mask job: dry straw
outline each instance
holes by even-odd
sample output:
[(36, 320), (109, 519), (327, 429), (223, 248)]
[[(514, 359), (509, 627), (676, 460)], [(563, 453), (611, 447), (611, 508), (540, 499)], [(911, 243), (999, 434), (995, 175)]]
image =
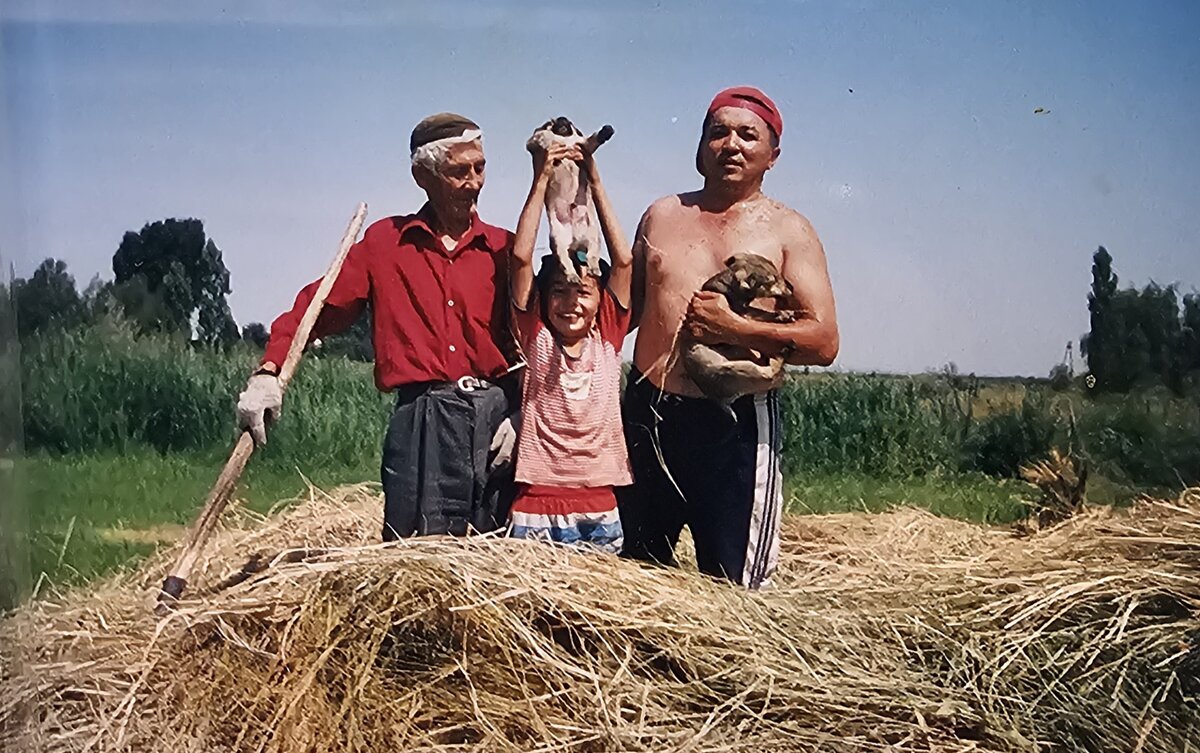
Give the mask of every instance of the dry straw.
[(194, 589), (177, 614), (159, 621), (150, 610), (155, 589), (173, 553), (166, 552), (141, 570), (90, 590), (70, 592), (28, 606), (4, 621), (3, 675), (0, 679), (0, 747), (52, 751), (789, 751), (1110, 751), (1160, 753), (1200, 750), (1200, 494), (1186, 494), (1174, 503), (1145, 500), (1126, 513), (1097, 509), (1026, 538), (905, 510), (887, 514), (794, 518), (787, 522), (780, 577), (774, 590), (750, 595), (690, 572), (654, 568), (538, 543), (485, 537), (376, 545), (381, 502), (376, 487), (358, 486), (321, 494), (264, 522), (246, 519), (222, 532), (194, 575)]

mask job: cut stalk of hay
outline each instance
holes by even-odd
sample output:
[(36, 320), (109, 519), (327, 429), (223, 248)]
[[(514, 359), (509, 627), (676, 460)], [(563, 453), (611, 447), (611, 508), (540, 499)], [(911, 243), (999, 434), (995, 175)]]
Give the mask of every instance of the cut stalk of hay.
[(423, 539), (378, 546), (381, 500), (377, 487), (365, 485), (321, 493), (264, 521), (246, 517), (222, 531), (194, 575), (194, 591), (175, 614), (158, 621), (148, 608), (173, 552), (165, 552), (135, 572), (85, 591), (28, 605), (6, 619), (0, 699), (0, 743), (46, 751), (982, 751), (1182, 751), (1196, 748), (1200, 687), (1200, 495), (1140, 503), (1130, 514), (1095, 508), (1026, 539), (908, 509), (886, 514), (792, 518), (786, 522), (779, 577), (773, 590), (751, 594), (688, 571), (646, 567), (608, 556), (493, 536)]
[(1019, 469), (1022, 479), (1038, 488), (1041, 493), (1040, 499), (1033, 504), (1030, 511), (1034, 516), (1030, 522), (1040, 528), (1054, 525), (1079, 513), (1084, 507), (1086, 501), (1087, 467), (1084, 462), (1053, 447), (1047, 458), (1026, 464)]

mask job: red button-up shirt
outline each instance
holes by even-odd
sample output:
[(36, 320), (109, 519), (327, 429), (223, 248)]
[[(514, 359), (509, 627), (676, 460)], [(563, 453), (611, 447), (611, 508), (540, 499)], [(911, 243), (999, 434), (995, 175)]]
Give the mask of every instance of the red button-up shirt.
[[(373, 223), (350, 251), (310, 336), (310, 340), (343, 331), (354, 323), (369, 300), (372, 307), (372, 331), (375, 354), (375, 385), (386, 392), (402, 385), (430, 381), (452, 381), (467, 375), (491, 379), (502, 375), (517, 358), (509, 346), (512, 339), (508, 316), (507, 266), (513, 240), (512, 232), (482, 222), (476, 214), (470, 230), (453, 249), (446, 249), (429, 225), (430, 210), (427, 204), (415, 215), (390, 217)], [(263, 361), (282, 365), (303, 314), (319, 286), (319, 280), (303, 288), (291, 310), (275, 319)]]

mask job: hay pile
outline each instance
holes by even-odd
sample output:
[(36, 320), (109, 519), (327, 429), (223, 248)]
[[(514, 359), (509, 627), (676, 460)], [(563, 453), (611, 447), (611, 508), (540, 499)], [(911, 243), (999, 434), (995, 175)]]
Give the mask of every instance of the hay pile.
[[(687, 572), (656, 569), (531, 542), (496, 539), (425, 540), (375, 547), (381, 503), (375, 487), (360, 486), (320, 495), (262, 524), (224, 531), (193, 581), (190, 598), (173, 617), (158, 622), (148, 609), (170, 555), (101, 588), (37, 603), (6, 620), (0, 695), (0, 744), (46, 751), (634, 751), (1196, 751), (1200, 730), (1200, 494), (1190, 493), (1174, 503), (1145, 501), (1128, 514), (1096, 510), (1026, 539), (905, 509), (891, 514), (796, 518), (787, 522), (780, 580), (773, 591), (751, 595)], [(249, 574), (230, 579), (255, 553), (275, 554), (288, 548), (308, 549), (301, 555), (260, 558)]]

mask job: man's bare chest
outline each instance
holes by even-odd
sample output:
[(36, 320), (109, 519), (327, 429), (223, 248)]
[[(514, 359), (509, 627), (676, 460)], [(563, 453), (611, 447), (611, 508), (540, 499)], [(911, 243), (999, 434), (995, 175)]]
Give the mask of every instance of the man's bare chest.
[(750, 253), (760, 255), (774, 263), (777, 268), (781, 266), (783, 255), (782, 245), (774, 235), (761, 229), (736, 227), (720, 228), (691, 227), (682, 223), (673, 223), (666, 228), (647, 237), (646, 260), (647, 277), (651, 281), (670, 286), (681, 284), (697, 287), (706, 279), (724, 268), (726, 260), (735, 254)]

